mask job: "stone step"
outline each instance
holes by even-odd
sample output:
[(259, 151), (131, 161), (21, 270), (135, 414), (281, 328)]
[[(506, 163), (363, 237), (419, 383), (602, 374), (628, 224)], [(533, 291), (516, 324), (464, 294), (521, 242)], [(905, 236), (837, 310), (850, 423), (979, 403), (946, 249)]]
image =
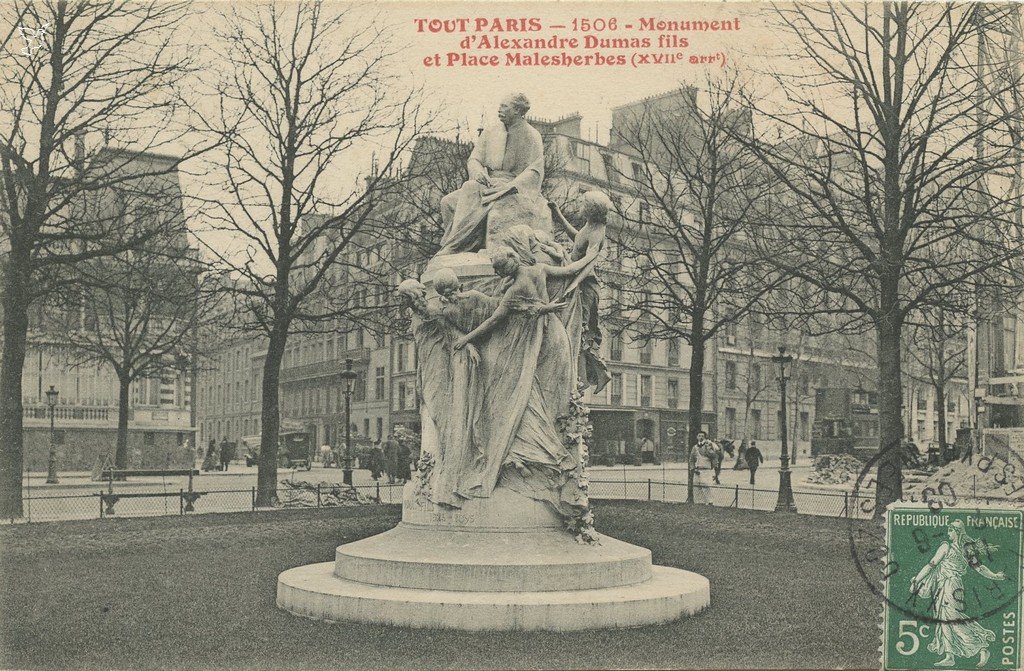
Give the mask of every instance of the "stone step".
[(333, 622), (353, 621), (396, 626), (469, 630), (523, 630), (572, 631), (666, 623), (698, 612), (710, 604), (710, 586), (707, 579), (695, 573), (673, 568), (654, 566), (651, 579), (642, 583), (611, 588), (560, 591), (481, 592), (386, 587), (339, 579), (333, 572), (335, 563), (328, 562), (294, 568), (279, 575), (276, 605), (296, 615)]
[(643, 583), (651, 578), (651, 554), (649, 550), (603, 536), (600, 545), (579, 544), (566, 531), (542, 530), (531, 532), (487, 532), (430, 528), (403, 523), (379, 535), (337, 547), (334, 575), (341, 579), (372, 585), (406, 588), (476, 592), (532, 591), (536, 592), (607, 588)]

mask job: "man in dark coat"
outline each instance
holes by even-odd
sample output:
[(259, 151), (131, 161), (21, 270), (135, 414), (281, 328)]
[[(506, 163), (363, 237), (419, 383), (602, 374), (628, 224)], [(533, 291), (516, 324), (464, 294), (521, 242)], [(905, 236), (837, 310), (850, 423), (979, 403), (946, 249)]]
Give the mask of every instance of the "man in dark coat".
[(755, 441), (751, 441), (750, 445), (745, 453), (745, 460), (750, 472), (750, 484), (755, 485), (756, 472), (760, 464), (764, 462), (763, 455), (757, 447)]
[(220, 445), (220, 456), (221, 470), (225, 472), (228, 470), (228, 466), (234, 455), (234, 445), (228, 441), (225, 436)]
[(394, 483), (399, 476), (399, 456), (398, 452), (399, 448), (397, 441), (395, 441), (393, 433), (389, 433), (387, 438), (383, 445), (384, 465), (384, 469), (388, 477), (389, 483)]

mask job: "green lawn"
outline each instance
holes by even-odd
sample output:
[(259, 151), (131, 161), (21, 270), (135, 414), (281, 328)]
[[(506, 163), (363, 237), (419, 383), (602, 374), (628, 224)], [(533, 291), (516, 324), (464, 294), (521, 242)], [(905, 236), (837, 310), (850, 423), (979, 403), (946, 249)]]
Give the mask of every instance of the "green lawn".
[(398, 507), (353, 508), (23, 525), (0, 529), (0, 668), (231, 669), (537, 668), (878, 668), (880, 606), (858, 574), (849, 554), (846, 523), (842, 520), (686, 505), (647, 503), (601, 503), (596, 506), (599, 531), (652, 549), (655, 562), (701, 572), (711, 580), (712, 606), (700, 615), (665, 626), (573, 633), (471, 633), (411, 630), (349, 624), (327, 624), (291, 616), (275, 608), (276, 575), (286, 568), (333, 559), (334, 546), (386, 530), (399, 520)]

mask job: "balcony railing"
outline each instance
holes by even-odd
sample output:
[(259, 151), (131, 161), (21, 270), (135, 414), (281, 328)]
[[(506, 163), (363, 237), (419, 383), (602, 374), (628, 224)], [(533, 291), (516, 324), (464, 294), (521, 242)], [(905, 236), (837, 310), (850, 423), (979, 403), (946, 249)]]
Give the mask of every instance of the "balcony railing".
[[(86, 421), (100, 422), (117, 421), (117, 408), (111, 407), (91, 407), (57, 406), (54, 410), (54, 421)], [(30, 419), (48, 420), (50, 416), (49, 405), (35, 405), (31, 406), (25, 405), (23, 409), (23, 418)], [(131, 419), (133, 412), (130, 408), (128, 417)]]
[(337, 358), (332, 360), (315, 362), (294, 367), (282, 368), (280, 375), (280, 382), (286, 382), (323, 377), (327, 377), (339, 374), (345, 367), (345, 358), (351, 358), (356, 364), (369, 362), (371, 349), (363, 347), (345, 351)]

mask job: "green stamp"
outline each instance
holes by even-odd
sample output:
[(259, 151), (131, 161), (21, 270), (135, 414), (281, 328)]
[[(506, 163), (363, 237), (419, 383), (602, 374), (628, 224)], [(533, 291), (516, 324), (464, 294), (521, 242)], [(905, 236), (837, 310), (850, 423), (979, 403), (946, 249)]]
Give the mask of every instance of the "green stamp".
[(1005, 507), (964, 508), (960, 507), (933, 509), (923, 505), (895, 504), (888, 509), (885, 516), (887, 557), (883, 568), (884, 598), (882, 666), (887, 671), (943, 668), (1019, 670), (1021, 664), (1020, 654), (1022, 567), (1024, 548), (1024, 511)]

